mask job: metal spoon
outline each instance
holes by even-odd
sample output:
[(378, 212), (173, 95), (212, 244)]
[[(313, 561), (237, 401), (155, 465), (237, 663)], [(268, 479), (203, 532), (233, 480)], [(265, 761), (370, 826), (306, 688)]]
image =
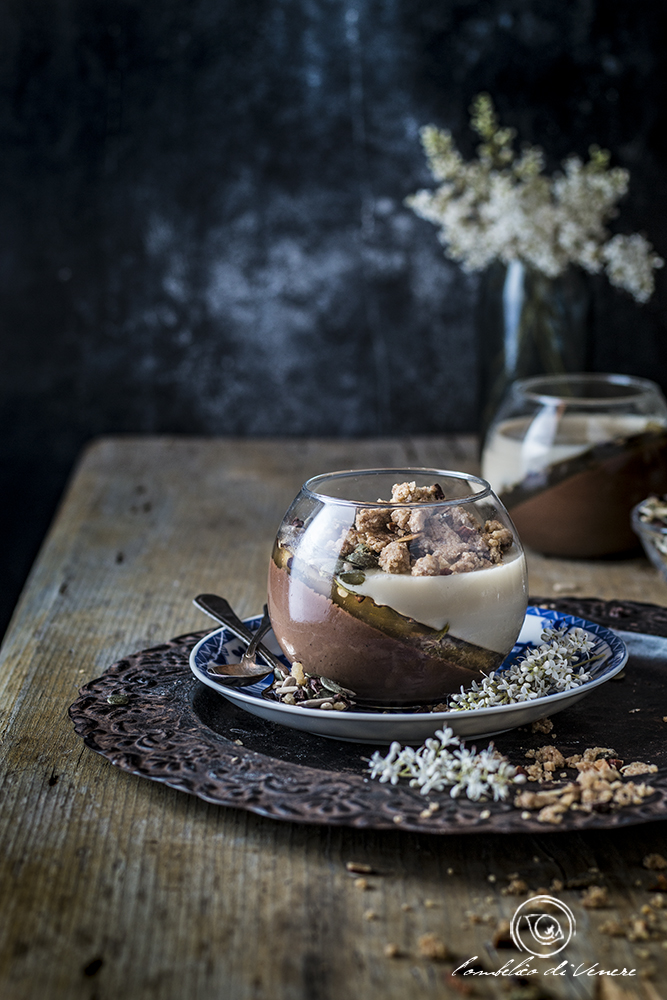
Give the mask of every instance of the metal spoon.
[[(226, 627), (236, 636), (249, 644), (254, 642), (253, 659), (256, 653), (270, 666), (269, 670), (255, 662), (249, 662), (248, 649), (240, 663), (216, 664), (214, 672), (222, 684), (233, 686), (242, 686), (254, 683), (269, 675), (273, 670), (277, 669), (284, 673), (285, 669), (284, 664), (260, 641), (261, 636), (254, 632), (239, 618), (225, 599), (215, 594), (203, 594), (197, 596), (193, 602), (198, 608)], [(263, 619), (260, 628), (265, 624)]]
[(263, 607), (263, 616), (257, 629), (255, 632), (251, 641), (245, 649), (239, 662), (239, 667), (242, 668), (239, 672), (243, 672), (248, 668), (258, 665), (256, 660), (257, 652), (257, 648), (263, 637), (271, 627), (271, 623), (266, 603)]

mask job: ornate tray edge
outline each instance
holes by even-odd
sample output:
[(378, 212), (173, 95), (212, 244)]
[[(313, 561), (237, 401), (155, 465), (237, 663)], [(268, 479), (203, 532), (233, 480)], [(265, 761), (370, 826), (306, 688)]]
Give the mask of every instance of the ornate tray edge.
[[(246, 748), (202, 725), (191, 706), (192, 694), (199, 684), (188, 668), (189, 649), (207, 631), (180, 636), (158, 646), (135, 653), (113, 664), (103, 675), (83, 686), (68, 713), (84, 744), (126, 772), (193, 795), (209, 803), (247, 810), (267, 818), (302, 823), (441, 834), (566, 832), (623, 827), (667, 818), (667, 777), (651, 778), (657, 794), (640, 806), (612, 813), (569, 813), (558, 827), (538, 822), (536, 818), (521, 819), (518, 810), (508, 803), (479, 803), (443, 797), (439, 811), (422, 816), (427, 800), (416, 791), (402, 784), (394, 786), (371, 781), (361, 776), (321, 770), (287, 762)], [(667, 608), (633, 602), (608, 602), (567, 598), (560, 600), (533, 598), (531, 602), (613, 627), (667, 636)]]

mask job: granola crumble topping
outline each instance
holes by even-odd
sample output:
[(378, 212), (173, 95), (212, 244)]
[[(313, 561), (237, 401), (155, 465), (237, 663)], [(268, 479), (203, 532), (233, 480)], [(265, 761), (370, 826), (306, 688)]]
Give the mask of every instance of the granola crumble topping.
[(494, 518), (481, 525), (464, 506), (453, 506), (444, 510), (421, 509), (412, 507), (392, 508), (391, 504), (434, 504), (446, 498), (438, 483), (428, 487), (417, 487), (415, 482), (393, 485), (391, 500), (381, 508), (362, 508), (357, 513), (354, 526), (344, 533), (340, 554), (354, 565), (365, 568), (376, 566), (389, 573), (410, 573), (416, 576), (446, 575), (474, 571), (500, 562), (514, 542), (512, 531)]

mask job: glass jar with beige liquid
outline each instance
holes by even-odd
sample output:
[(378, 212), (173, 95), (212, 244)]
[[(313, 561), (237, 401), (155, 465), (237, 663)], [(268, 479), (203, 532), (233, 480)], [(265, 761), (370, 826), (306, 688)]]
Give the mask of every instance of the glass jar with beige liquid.
[(488, 480), (508, 511), (524, 544), (540, 553), (565, 557), (593, 558), (631, 550), (638, 544), (631, 525), (631, 509), (648, 494), (667, 492), (667, 404), (658, 386), (649, 380), (623, 375), (597, 374), (571, 374), (523, 379), (515, 382), (489, 430), (482, 455), (483, 477)]

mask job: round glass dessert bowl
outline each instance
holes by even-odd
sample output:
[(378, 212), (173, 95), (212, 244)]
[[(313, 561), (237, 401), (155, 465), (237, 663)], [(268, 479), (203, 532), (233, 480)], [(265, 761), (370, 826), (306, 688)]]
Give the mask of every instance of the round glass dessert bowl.
[(381, 705), (414, 705), (438, 702), (495, 669), (511, 649), (523, 623), (527, 602), (526, 568), (523, 551), (509, 516), (487, 482), (474, 476), (445, 470), (408, 468), (338, 471), (308, 480), (288, 510), (278, 532), (269, 568), (268, 605), (274, 633), (288, 659), (301, 662), (307, 674), (322, 676), (353, 692), (357, 701)]
[(490, 428), (483, 451), (482, 470), (508, 510), (525, 545), (548, 555), (591, 558), (632, 550), (637, 542), (631, 526), (631, 509), (648, 494), (667, 492), (667, 404), (657, 385), (649, 380), (628, 376), (597, 373), (538, 377), (519, 380), (513, 385)]

